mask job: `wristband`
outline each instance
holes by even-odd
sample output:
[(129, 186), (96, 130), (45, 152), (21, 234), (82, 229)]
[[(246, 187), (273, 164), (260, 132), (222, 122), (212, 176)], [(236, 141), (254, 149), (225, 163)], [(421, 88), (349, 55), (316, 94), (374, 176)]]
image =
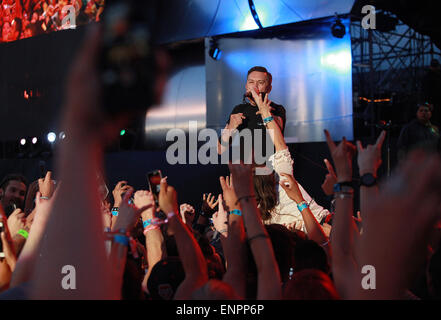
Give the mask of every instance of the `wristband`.
[(16, 233), (22, 236), (26, 239), (28, 238), (29, 234), (26, 230), (22, 229), (21, 229)]
[(114, 216), (118, 216), (119, 210), (119, 208), (117, 207), (113, 207), (111, 211), (111, 214)]
[(273, 116), (269, 116), (269, 117), (263, 119), (263, 121), (265, 125), (270, 122), (274, 120)]
[(125, 235), (118, 234), (114, 235), (113, 240), (114, 238), (114, 242), (127, 246), (128, 246), (129, 242), (129, 238)]
[(225, 228), (226, 229), (219, 230), (218, 233), (223, 234), (221, 233), (225, 233), (229, 230)]
[(152, 219), (147, 219), (149, 220), (143, 221), (143, 227), (144, 229), (153, 224), (152, 221)]
[(353, 192), (354, 187), (352, 186), (354, 185), (352, 181), (348, 182), (342, 182), (334, 184), (334, 185), (333, 189), (334, 193), (343, 192)]
[(44, 196), (40, 196), (40, 199), (43, 200), (48, 200), (51, 198)]
[(235, 209), (228, 212), (230, 213), (228, 213), (229, 215), (234, 214), (232, 215), (242, 216), (242, 214), (241, 210)]
[(158, 225), (151, 225), (147, 227), (146, 227), (143, 232), (144, 236), (145, 234), (146, 236), (147, 232), (154, 230), (160, 229)]
[(299, 212), (301, 212), (305, 209), (309, 207), (308, 203), (305, 201), (303, 201), (297, 204), (297, 209), (298, 207)]

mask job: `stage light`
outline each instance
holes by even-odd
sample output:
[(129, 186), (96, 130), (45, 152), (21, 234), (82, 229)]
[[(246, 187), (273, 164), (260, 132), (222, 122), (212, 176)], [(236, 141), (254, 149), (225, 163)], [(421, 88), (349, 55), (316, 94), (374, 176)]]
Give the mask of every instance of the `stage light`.
[(221, 58), (222, 52), (219, 48), (217, 39), (212, 38), (210, 41), (209, 55), (212, 59), (217, 60), (218, 60)]
[(26, 143), (26, 139), (24, 138), (23, 137), (20, 141), (20, 145), (24, 146)]
[(64, 132), (60, 132), (59, 135), (59, 139), (61, 140), (65, 139), (66, 136)]
[(120, 136), (124, 136), (126, 132), (126, 130), (124, 129), (120, 131)]
[(248, 0), (250, 10), (253, 18), (255, 22), (260, 29), (263, 29), (263, 27), (261, 23), (255, 7), (253, 0)]
[(340, 19), (337, 14), (338, 13), (335, 13), (336, 17), (336, 20), (334, 24), (332, 25), (331, 30), (333, 36), (337, 38), (342, 38), (344, 37), (346, 33), (346, 29), (344, 25), (342, 23)]
[(343, 73), (347, 72), (351, 69), (352, 65), (352, 61), (351, 53), (346, 50), (342, 50), (342, 51), (333, 52), (325, 55), (321, 57), (321, 65), (326, 68), (330, 69), (334, 69), (336, 71)]
[(36, 144), (38, 141), (37, 137), (33, 137), (32, 140), (32, 144)]
[(49, 132), (47, 135), (47, 139), (50, 143), (54, 143), (56, 139), (56, 134), (53, 132)]

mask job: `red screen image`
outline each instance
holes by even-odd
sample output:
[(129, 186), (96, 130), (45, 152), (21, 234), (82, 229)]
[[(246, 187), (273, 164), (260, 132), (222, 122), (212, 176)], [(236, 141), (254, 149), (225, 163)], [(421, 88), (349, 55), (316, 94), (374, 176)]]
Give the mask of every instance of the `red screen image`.
[(76, 28), (76, 26), (86, 24), (93, 21), (99, 21), (100, 17), (104, 10), (105, 0), (0, 0), (1, 5), (0, 10), (0, 27), (1, 33), (0, 42), (9, 42), (31, 37), (50, 32)]

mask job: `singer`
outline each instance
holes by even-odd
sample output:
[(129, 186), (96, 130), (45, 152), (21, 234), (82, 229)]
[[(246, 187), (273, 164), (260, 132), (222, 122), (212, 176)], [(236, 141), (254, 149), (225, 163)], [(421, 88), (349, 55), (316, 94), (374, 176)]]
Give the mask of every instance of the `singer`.
[[(266, 129), (261, 116), (257, 114), (258, 108), (252, 97), (251, 92), (253, 90), (257, 93), (263, 95), (263, 98), (271, 92), (272, 88), (272, 76), (265, 67), (259, 66), (255, 66), (250, 69), (247, 74), (247, 80), (242, 104), (236, 105), (232, 111), (218, 143), (218, 153), (221, 154), (228, 148), (232, 136), (237, 128), (239, 132), (246, 128), (250, 129), (253, 133), (255, 128), (263, 131), (263, 139), (265, 139), (265, 135)], [(284, 107), (273, 102), (271, 104), (272, 109), (271, 112), (274, 119), (279, 126), (283, 135), (286, 121), (286, 112)], [(266, 141), (262, 141), (263, 147)]]

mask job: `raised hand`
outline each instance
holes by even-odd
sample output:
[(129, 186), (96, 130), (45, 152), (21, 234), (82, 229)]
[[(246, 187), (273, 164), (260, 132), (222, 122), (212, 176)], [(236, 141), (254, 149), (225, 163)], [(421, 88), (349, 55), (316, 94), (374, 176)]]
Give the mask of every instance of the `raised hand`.
[(129, 204), (129, 200), (133, 193), (133, 190), (129, 190), (124, 196), (119, 209), (119, 213), (117, 217), (114, 225), (113, 230), (119, 230), (123, 229), (127, 232), (130, 232), (135, 225), (141, 213), (153, 207), (152, 203), (143, 202), (138, 199), (138, 203), (141, 207), (134, 205)]
[(223, 201), (224, 201), (223, 205), (225, 209), (227, 212), (236, 209), (240, 209), (240, 205), (237, 201), (238, 197), (237, 198), (236, 193), (233, 186), (233, 181), (232, 175), (225, 177), (220, 177), (220, 183), (223, 193)]
[(294, 177), (285, 173), (283, 173), (279, 174), (286, 178), (287, 179), (279, 182), (280, 186), (284, 189), (290, 199), (291, 199), (297, 203), (304, 201), (302, 194), (298, 186), (298, 184)]
[[(367, 206), (367, 211), (363, 218), (363, 234), (361, 238), (359, 257), (360, 265), (371, 264), (376, 268), (377, 280), (377, 290), (367, 290), (377, 299), (399, 299), (414, 279), (416, 273), (422, 265), (427, 257), (427, 248), (430, 236), (436, 223), (441, 217), (441, 197), (439, 191), (441, 184), (441, 161), (438, 155), (429, 155), (419, 151), (411, 154), (386, 183), (376, 199)], [(365, 290), (360, 290), (365, 294), (370, 294)]]
[(325, 134), (328, 146), (336, 169), (337, 177), (338, 182), (352, 181), (352, 159), (356, 151), (356, 147), (351, 143), (347, 141), (344, 136), (342, 140), (338, 145), (335, 144), (327, 130), (325, 130)]
[(332, 165), (331, 164), (327, 159), (324, 159), (325, 164), (327, 168), (328, 172), (325, 177), (325, 180), (321, 186), (322, 189), (326, 195), (330, 195), (334, 194), (333, 187), (337, 182), (337, 176)]
[(133, 202), (136, 208), (146, 208), (141, 213), (142, 218), (144, 221), (150, 219), (154, 217), (154, 213), (156, 210), (156, 206), (154, 196), (152, 192), (145, 190), (139, 190), (135, 192)]
[(114, 207), (119, 207), (122, 201), (122, 198), (123, 194), (124, 194), (131, 190), (133, 193), (133, 187), (127, 184), (127, 181), (119, 181), (112, 192), (113, 198), (114, 196)]
[(168, 186), (167, 181), (167, 177), (165, 177), (161, 179), (160, 191), (158, 199), (160, 209), (165, 213), (168, 214), (173, 212), (174, 213), (179, 217), (179, 213), (177, 199), (177, 195), (176, 191), (173, 186)]
[(203, 196), (203, 200), (201, 210), (204, 214), (204, 216), (209, 217), (211, 217), (215, 211), (215, 208), (218, 203), (218, 200), (216, 200), (215, 196), (210, 193), (208, 195), (204, 193)]
[(360, 173), (360, 177), (361, 176), (366, 173), (370, 173), (376, 176), (378, 168), (379, 168), (382, 162), (381, 155), (381, 148), (386, 136), (386, 131), (383, 130), (379, 137), (377, 139), (375, 145), (369, 145), (364, 149), (360, 141), (357, 141), (358, 159), (357, 158)]
[(264, 99), (262, 99), (262, 94), (258, 94), (253, 90), (251, 90), (251, 93), (256, 104), (259, 110), (255, 114), (259, 114), (264, 118), (271, 116), (271, 111), (275, 109), (271, 106), (271, 102), (268, 98), (268, 94), (266, 94)]
[(51, 171), (47, 171), (46, 175), (44, 179), (42, 178), (38, 179), (38, 183), (39, 189), (41, 196), (49, 198), (53, 195), (55, 188), (55, 183), (52, 179), (52, 175)]
[(229, 125), (228, 125), (227, 129), (233, 130), (236, 129), (242, 124), (244, 118), (245, 119), (247, 118), (242, 114), (244, 113), (238, 113), (236, 114), (231, 114), (230, 117)]
[(194, 207), (189, 204), (185, 203), (180, 205), (180, 212), (183, 222), (190, 226), (192, 225), (194, 219), (195, 211)]
[(224, 235), (225, 235), (228, 229), (228, 217), (227, 212), (224, 208), (223, 203), (223, 198), (221, 193), (218, 197), (219, 206), (217, 207), (219, 208), (217, 212), (212, 216), (214, 228), (220, 233)]
[(17, 208), (19, 209), (14, 210), (10, 216), (8, 217), (7, 222), (10, 234), (13, 236), (21, 229), (24, 229), (26, 226), (26, 222), (25, 213), (21, 211), (21, 209)]

